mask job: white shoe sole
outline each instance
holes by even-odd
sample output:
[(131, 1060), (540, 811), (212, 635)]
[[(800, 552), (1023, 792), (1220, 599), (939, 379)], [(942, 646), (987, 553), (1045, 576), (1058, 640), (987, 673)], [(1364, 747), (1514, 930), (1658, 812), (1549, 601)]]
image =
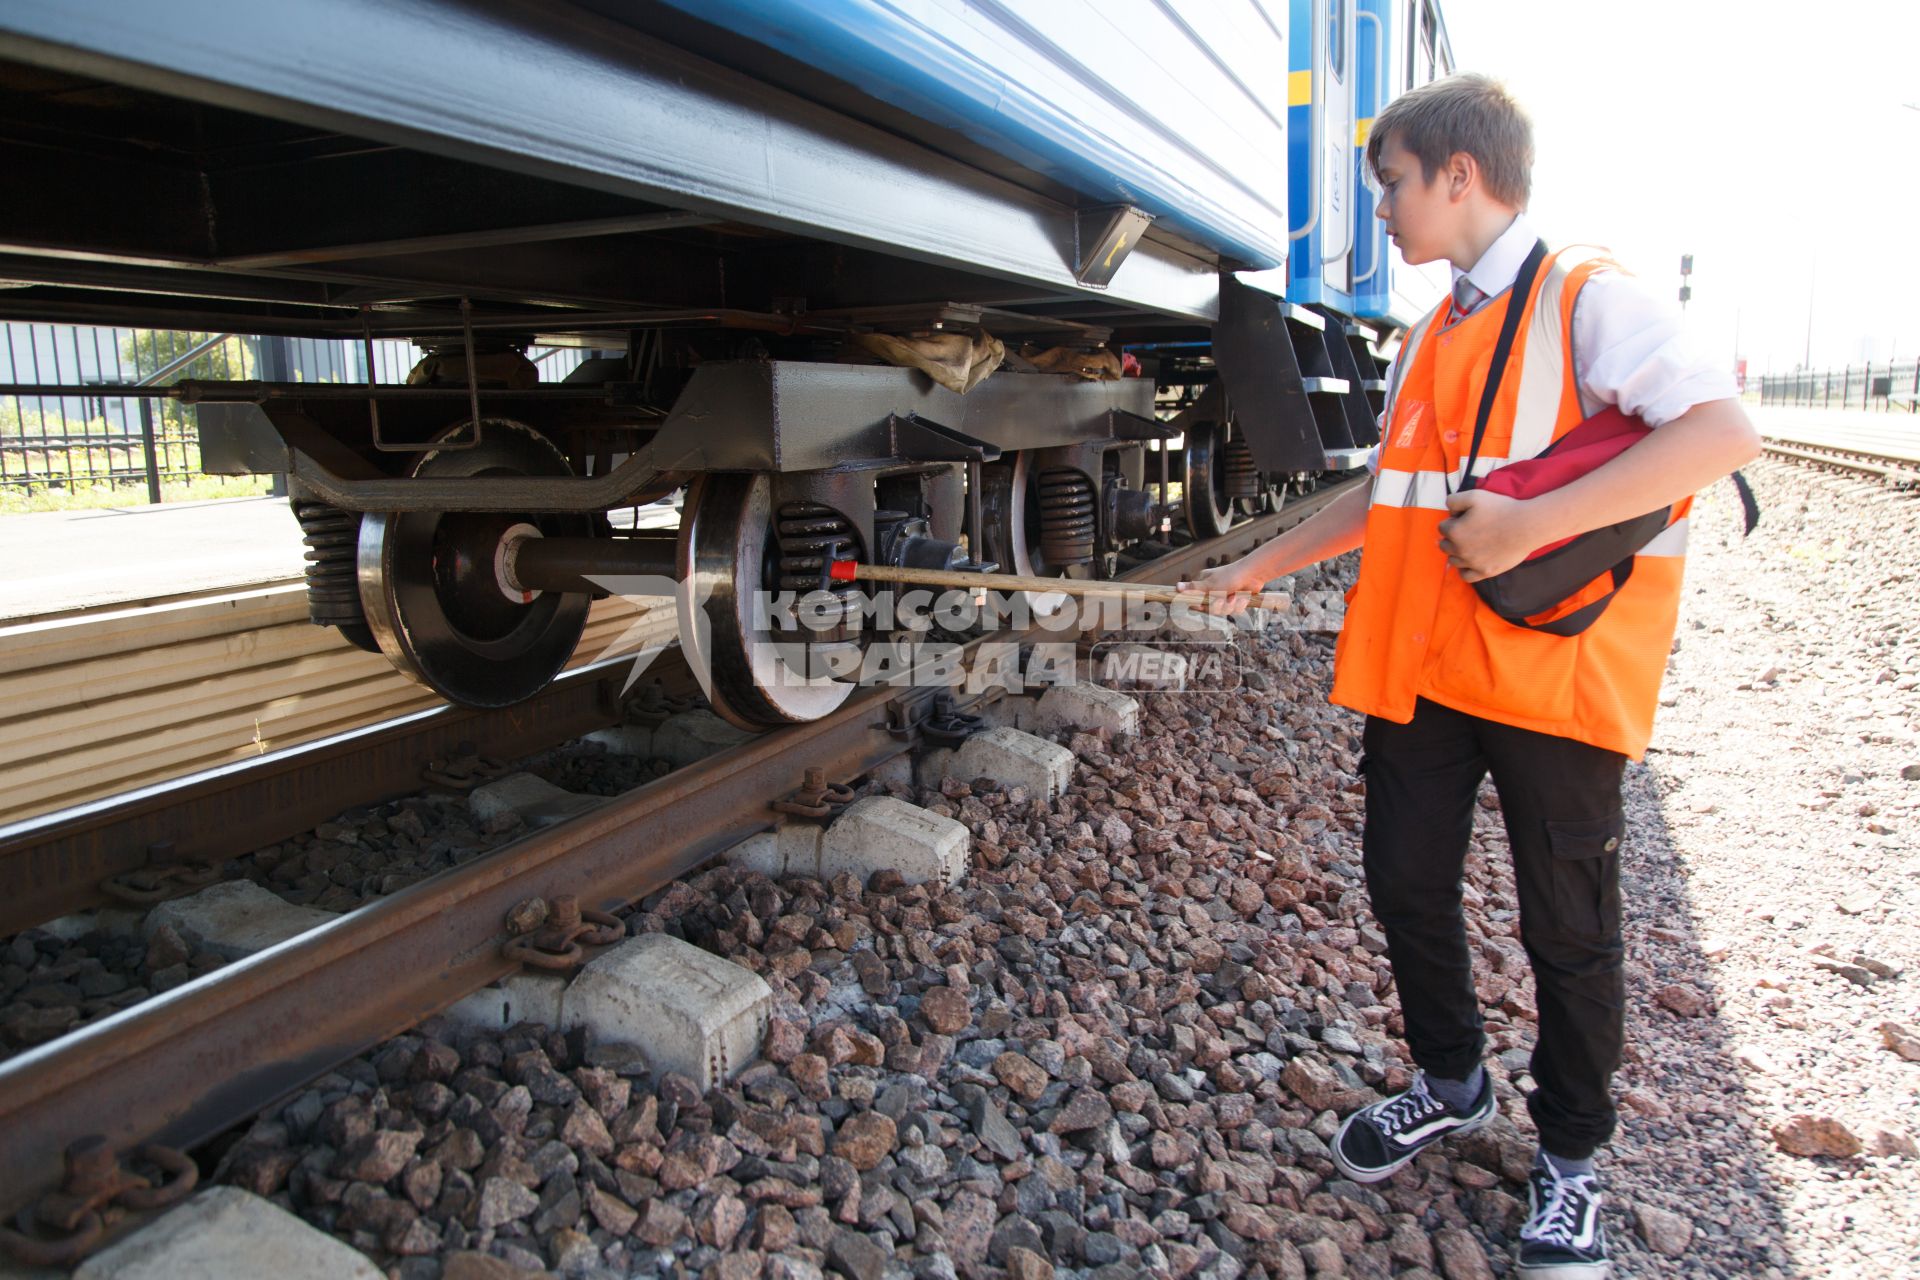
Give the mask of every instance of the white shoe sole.
[(1526, 1280), (1606, 1280), (1611, 1274), (1610, 1260), (1587, 1263), (1555, 1263), (1529, 1267), (1523, 1264), (1516, 1264), (1516, 1274)]
[(1444, 1134), (1391, 1164), (1375, 1170), (1363, 1170), (1349, 1164), (1341, 1154), (1340, 1143), (1349, 1128), (1363, 1113), (1365, 1108), (1348, 1116), (1337, 1131), (1334, 1141), (1330, 1145), (1330, 1153), (1336, 1168), (1341, 1175), (1351, 1181), (1362, 1184), (1368, 1184), (1384, 1181), (1413, 1160), (1422, 1152), (1449, 1139), (1474, 1132), (1491, 1122), (1497, 1112), (1497, 1107), (1490, 1107), (1486, 1115), (1449, 1130)]

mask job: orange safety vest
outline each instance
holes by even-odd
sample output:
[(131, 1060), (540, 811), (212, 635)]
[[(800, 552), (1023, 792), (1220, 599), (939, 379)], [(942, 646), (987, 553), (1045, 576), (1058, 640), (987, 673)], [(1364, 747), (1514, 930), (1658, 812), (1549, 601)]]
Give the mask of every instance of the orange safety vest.
[[(1588, 629), (1568, 638), (1516, 627), (1498, 617), (1448, 563), (1438, 545), (1449, 492), (1457, 491), (1504, 311), (1514, 303), (1511, 289), (1462, 319), (1447, 301), (1415, 326), (1403, 344), (1389, 393), (1378, 473), (1374, 478), (1358, 581), (1347, 594), (1348, 612), (1338, 643), (1332, 702), (1395, 722), (1411, 721), (1419, 697), (1492, 721), (1574, 739), (1640, 758), (1646, 749), (1678, 612), (1690, 498), (1677, 503), (1667, 529), (1637, 555), (1632, 578)], [(1591, 274), (1616, 265), (1584, 249), (1550, 254), (1537, 276), (1486, 429), (1475, 474), (1536, 455), (1586, 418), (1576, 381), (1570, 339), (1575, 299)], [(1605, 575), (1537, 622), (1574, 611), (1612, 587)]]

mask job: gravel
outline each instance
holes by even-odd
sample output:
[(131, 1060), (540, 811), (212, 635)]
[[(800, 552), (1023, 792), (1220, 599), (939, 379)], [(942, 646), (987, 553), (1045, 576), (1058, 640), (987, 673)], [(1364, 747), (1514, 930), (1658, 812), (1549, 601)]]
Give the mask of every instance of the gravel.
[[(1678, 644), (1669, 667), (1653, 750), (1628, 773), (1630, 833), (1627, 876), (1630, 1061), (1616, 1081), (1625, 1123), (1609, 1162), (1615, 1199), (1682, 1218), (1693, 1228), (1685, 1250), (1656, 1214), (1650, 1231), (1615, 1232), (1634, 1276), (1912, 1275), (1920, 1268), (1920, 1165), (1912, 1146), (1920, 1120), (1920, 1065), (1894, 1048), (1919, 1023), (1920, 861), (1914, 842), (1920, 756), (1920, 614), (1912, 589), (1920, 574), (1912, 496), (1782, 462), (1761, 461), (1747, 470), (1763, 507), (1762, 524), (1743, 541), (1732, 487), (1717, 485), (1697, 508)], [(1705, 1009), (1688, 1016), (1663, 995), (1676, 984), (1695, 992)]]
[[(1388, 1032), (1395, 1013), (1357, 872), (1357, 722), (1324, 702), (1329, 636), (1275, 631), (1247, 648), (1263, 697), (1222, 694), (1148, 698), (1145, 731), (1126, 741), (1072, 734), (1082, 765), (1067, 795), (1049, 806), (1022, 791), (953, 779), (904, 797), (968, 824), (975, 836), (975, 872), (957, 889), (902, 885), (896, 876), (777, 882), (722, 866), (667, 887), (630, 916), (632, 932), (668, 931), (764, 974), (777, 995), (766, 1059), (703, 1099), (683, 1080), (629, 1074), (620, 1099), (583, 1081), (605, 1051), (531, 1026), (481, 1037), (433, 1025), (322, 1083), (226, 1153), (231, 1168), (286, 1173), (257, 1187), (410, 1277), (461, 1251), (506, 1256), (585, 1274), (936, 1276), (1189, 1277), (1434, 1274), (1479, 1249), (1467, 1227), (1510, 1237), (1518, 1205), (1500, 1175), (1525, 1162), (1526, 1141), (1506, 1122), (1458, 1161), (1435, 1153), (1387, 1188), (1363, 1189), (1336, 1178), (1325, 1147), (1343, 1111), (1410, 1077)], [(407, 1165), (381, 1183), (341, 1177), (407, 1145), (378, 1133), (420, 1134)], [(456, 1057), (426, 1083), (410, 1078), (431, 1044)], [(1301, 585), (1336, 601), (1343, 564)]]
[[(1483, 793), (1465, 880), (1499, 1118), (1372, 1188), (1339, 1179), (1326, 1150), (1342, 1114), (1408, 1082), (1396, 997), (1359, 874), (1358, 717), (1324, 702), (1348, 557), (1286, 584), (1311, 607), (1298, 627), (1246, 639), (1247, 693), (1146, 696), (1139, 736), (1068, 735), (1081, 766), (1058, 802), (960, 779), (899, 795), (965, 823), (975, 835), (973, 872), (958, 888), (767, 878), (721, 866), (668, 886), (629, 914), (631, 932), (666, 931), (762, 973), (776, 994), (763, 1060), (703, 1098), (686, 1079), (650, 1077), (630, 1054), (530, 1025), (482, 1036), (433, 1021), (320, 1080), (224, 1150), (219, 1177), (271, 1196), (411, 1280), (520, 1273), (863, 1280), (1382, 1277), (1509, 1276), (1533, 1145), (1522, 1102), (1535, 1016), (1496, 795)], [(1908, 498), (1768, 462), (1751, 469), (1768, 514), (1743, 542), (1730, 487), (1716, 486), (1699, 506), (1680, 634), (1654, 750), (1627, 771), (1629, 1038), (1620, 1133), (1604, 1160), (1619, 1275), (1708, 1277), (1910, 1274), (1920, 1253), (1920, 1160), (1912, 1152), (1920, 1030), (1914, 990), (1920, 742), (1913, 729), (1919, 680), (1907, 587), (1918, 577)]]

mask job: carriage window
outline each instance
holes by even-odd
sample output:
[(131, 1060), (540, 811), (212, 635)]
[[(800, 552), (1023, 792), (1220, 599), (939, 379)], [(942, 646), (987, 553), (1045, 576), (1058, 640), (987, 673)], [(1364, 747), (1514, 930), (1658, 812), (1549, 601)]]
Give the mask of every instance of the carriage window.
[(1421, 7), (1419, 38), (1421, 76), (1418, 83), (1425, 83), (1434, 79), (1436, 74), (1437, 21), (1432, 3), (1428, 0)]
[(1329, 30), (1327, 34), (1328, 62), (1331, 75), (1336, 82), (1343, 82), (1346, 63), (1346, 12), (1347, 0), (1332, 0), (1328, 7)]
[(1417, 0), (1408, 0), (1403, 10), (1404, 27), (1401, 36), (1406, 45), (1405, 77), (1401, 87), (1403, 91), (1416, 86), (1419, 82), (1416, 77), (1416, 58), (1417, 40), (1415, 36), (1417, 25), (1415, 16)]

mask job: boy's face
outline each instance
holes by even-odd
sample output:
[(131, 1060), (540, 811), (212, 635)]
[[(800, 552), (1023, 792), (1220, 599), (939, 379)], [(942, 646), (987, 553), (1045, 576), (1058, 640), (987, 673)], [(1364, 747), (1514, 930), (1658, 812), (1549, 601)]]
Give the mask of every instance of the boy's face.
[(1462, 204), (1452, 196), (1450, 174), (1444, 169), (1437, 171), (1429, 182), (1418, 159), (1390, 136), (1382, 144), (1378, 169), (1378, 197), (1375, 215), (1386, 223), (1388, 231), (1407, 263), (1416, 265), (1446, 258), (1459, 238), (1463, 216)]

